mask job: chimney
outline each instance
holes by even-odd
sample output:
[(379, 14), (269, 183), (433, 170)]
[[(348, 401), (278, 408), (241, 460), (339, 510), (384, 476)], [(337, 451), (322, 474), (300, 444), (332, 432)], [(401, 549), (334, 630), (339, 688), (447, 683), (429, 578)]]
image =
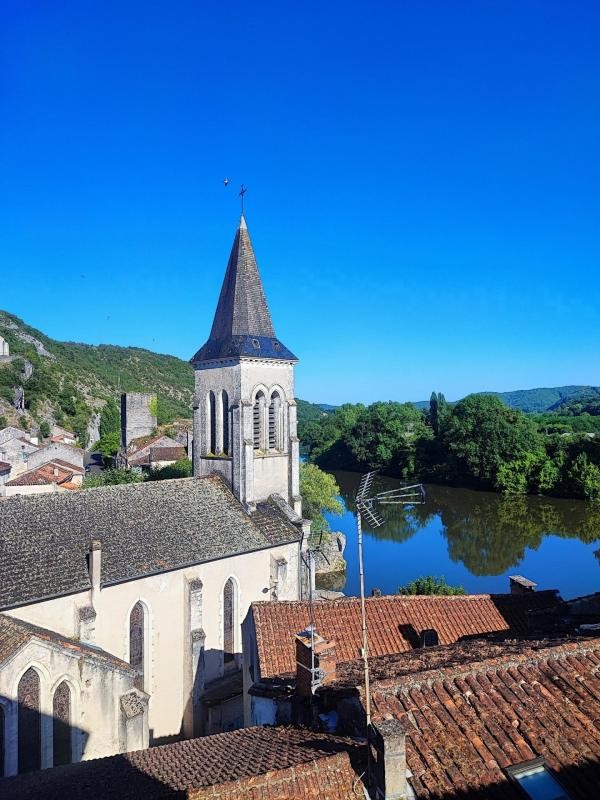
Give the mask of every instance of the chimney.
[(537, 585), (538, 584), (520, 575), (509, 576), (510, 586), (510, 593), (514, 595), (522, 595), (534, 592)]
[(371, 752), (371, 763), (369, 780), (371, 800), (407, 800), (407, 771), (405, 745), (405, 732), (400, 722), (393, 718), (372, 724), (369, 734), (369, 744)]
[(101, 573), (102, 544), (101, 540), (93, 538), (90, 543), (89, 556), (89, 573), (92, 586), (92, 592), (100, 591)]
[[(303, 697), (310, 698), (318, 687), (332, 682), (336, 676), (336, 653), (334, 641), (327, 641), (310, 627), (296, 635), (296, 693)], [(312, 655), (314, 652), (314, 664)]]

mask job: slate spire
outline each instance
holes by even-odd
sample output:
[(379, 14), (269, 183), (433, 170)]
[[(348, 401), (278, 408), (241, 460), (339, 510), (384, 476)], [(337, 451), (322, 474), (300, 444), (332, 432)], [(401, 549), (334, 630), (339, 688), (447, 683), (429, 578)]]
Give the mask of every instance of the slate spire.
[(276, 339), (268, 306), (245, 219), (242, 215), (236, 232), (218, 302), (209, 339), (190, 361), (194, 363), (229, 357), (242, 356), (297, 361), (296, 357)]

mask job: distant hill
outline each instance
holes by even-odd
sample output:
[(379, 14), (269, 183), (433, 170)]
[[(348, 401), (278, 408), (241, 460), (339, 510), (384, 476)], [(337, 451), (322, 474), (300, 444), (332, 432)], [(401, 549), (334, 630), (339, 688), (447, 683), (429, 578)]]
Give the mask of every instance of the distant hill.
[[(157, 354), (141, 348), (106, 345), (95, 346), (71, 342), (56, 341), (5, 311), (0, 311), (0, 333), (9, 343), (12, 361), (0, 363), (0, 416), (13, 423), (18, 422), (37, 432), (40, 422), (55, 421), (74, 430), (85, 444), (97, 428), (97, 414), (109, 398), (117, 399), (121, 391), (152, 391), (158, 394), (159, 422), (168, 422), (178, 417), (190, 417), (194, 380), (191, 364), (172, 356)], [(18, 419), (12, 406), (15, 387), (23, 385), (25, 392), (26, 414)]]
[[(481, 394), (489, 394), (499, 397), (507, 406), (529, 413), (539, 413), (556, 410), (565, 403), (577, 400), (600, 399), (600, 387), (572, 385), (552, 388), (539, 388), (506, 392), (481, 392)], [(418, 408), (427, 409), (430, 401), (426, 400), (413, 403)]]

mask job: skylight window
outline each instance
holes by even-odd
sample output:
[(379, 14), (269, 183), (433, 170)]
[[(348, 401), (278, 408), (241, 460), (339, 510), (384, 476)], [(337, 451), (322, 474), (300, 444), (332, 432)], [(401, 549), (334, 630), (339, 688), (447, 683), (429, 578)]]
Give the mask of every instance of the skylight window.
[(517, 783), (530, 800), (570, 800), (569, 796), (548, 768), (543, 759), (535, 759), (535, 760), (511, 767), (507, 771), (512, 780)]

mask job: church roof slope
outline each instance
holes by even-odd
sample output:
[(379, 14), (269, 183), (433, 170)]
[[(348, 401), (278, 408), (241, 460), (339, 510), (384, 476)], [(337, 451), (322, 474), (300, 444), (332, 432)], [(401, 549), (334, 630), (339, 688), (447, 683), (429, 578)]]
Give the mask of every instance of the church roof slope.
[(6, 661), (28, 642), (35, 639), (52, 644), (70, 652), (77, 656), (82, 656), (106, 663), (113, 667), (117, 667), (128, 672), (136, 672), (129, 663), (125, 662), (103, 649), (84, 644), (76, 640), (62, 635), (54, 631), (31, 624), (4, 614), (0, 614), (0, 665)]
[(266, 525), (262, 513), (248, 514), (218, 476), (190, 478), (103, 487), (72, 492), (9, 497), (0, 504), (0, 610), (51, 597), (86, 590), (90, 585), (86, 560), (91, 538), (102, 540), (102, 585), (106, 586), (148, 575), (298, 541), (301, 533), (282, 513), (275, 519), (273, 511)]
[[(370, 654), (372, 658), (408, 651), (419, 646), (421, 631), (435, 628), (441, 644), (451, 644), (461, 639), (495, 633), (521, 635), (527, 632), (526, 613), (530, 610), (555, 606), (558, 593), (553, 590), (517, 595), (409, 596), (394, 596), (367, 598), (366, 607)], [(294, 674), (296, 669), (295, 634), (305, 629), (310, 622), (310, 611), (307, 601), (258, 602), (251, 605), (255, 628), (261, 679)], [(362, 642), (360, 600), (354, 596), (337, 600), (318, 601), (313, 604), (316, 629), (322, 637), (336, 642), (337, 661), (342, 664), (359, 658)]]
[(20, 800), (42, 797), (46, 800), (135, 800), (165, 800), (172, 798), (220, 798), (224, 800), (289, 800), (320, 797), (324, 800), (344, 800), (356, 797), (351, 788), (358, 780), (350, 760), (360, 760), (364, 747), (348, 739), (291, 727), (253, 727), (133, 752), (18, 776), (0, 782), (0, 795)]
[(193, 364), (216, 359), (235, 357), (248, 357), (295, 361), (296, 357), (276, 337), (251, 241), (244, 217), (242, 216), (232, 247), (209, 339), (191, 360)]

